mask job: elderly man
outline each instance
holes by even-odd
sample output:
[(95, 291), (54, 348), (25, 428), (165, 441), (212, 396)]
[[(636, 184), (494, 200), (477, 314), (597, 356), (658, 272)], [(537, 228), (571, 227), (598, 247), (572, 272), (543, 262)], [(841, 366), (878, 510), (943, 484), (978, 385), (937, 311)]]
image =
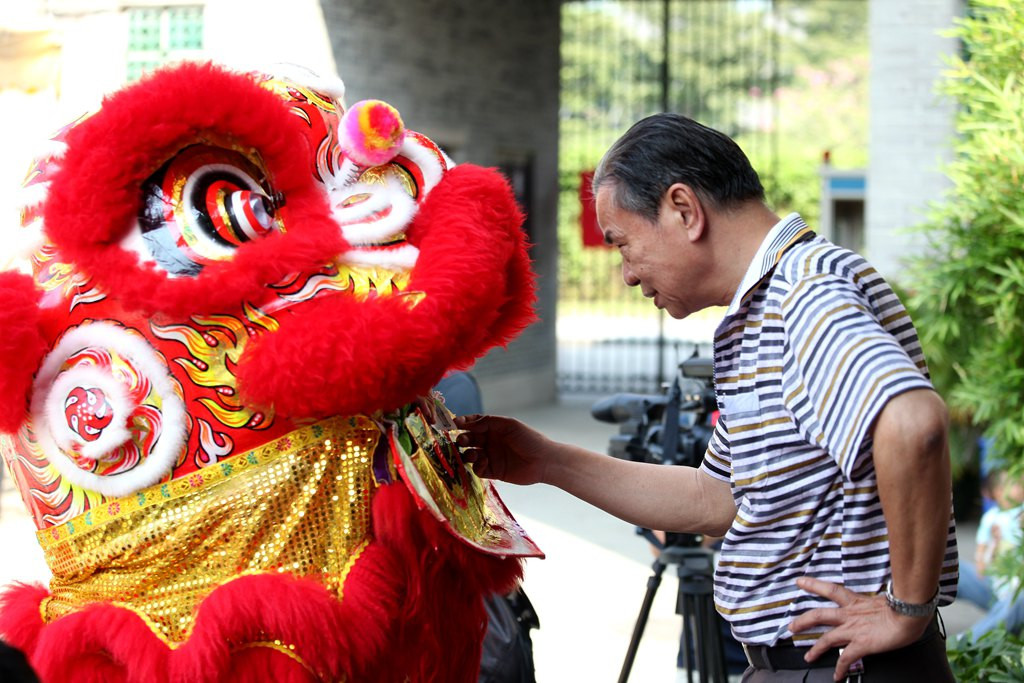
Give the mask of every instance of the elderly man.
[(728, 137), (682, 116), (662, 113), (639, 121), (608, 150), (593, 178), (599, 221), (606, 241), (621, 252), (623, 279), (677, 319), (711, 306), (728, 306), (714, 341), (716, 397), (722, 414), (700, 468), (670, 467), (619, 460), (552, 441), (513, 419), (488, 416), (465, 419), (462, 443), (477, 448), (476, 472), (518, 484), (553, 484), (625, 520), (646, 527), (725, 536), (715, 578), (715, 601), (751, 661), (743, 681), (826, 681), (861, 676), (866, 681), (952, 681), (935, 609), (955, 597), (957, 559), (944, 403), (931, 387), (917, 337), (906, 311), (885, 281), (862, 257), (816, 236), (796, 213), (781, 219), (766, 206), (761, 182), (740, 148)]

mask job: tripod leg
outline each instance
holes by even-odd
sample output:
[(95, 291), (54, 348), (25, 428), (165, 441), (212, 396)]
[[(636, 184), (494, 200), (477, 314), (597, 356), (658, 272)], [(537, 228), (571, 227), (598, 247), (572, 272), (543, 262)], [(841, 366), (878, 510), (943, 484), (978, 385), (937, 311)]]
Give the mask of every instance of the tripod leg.
[(701, 661), (702, 683), (705, 683), (705, 676), (714, 683), (725, 683), (727, 679), (724, 661), (724, 654), (719, 627), (718, 618), (711, 598), (708, 594), (697, 597), (699, 603), (697, 611), (701, 634), (700, 639), (701, 646), (700, 655)]
[(693, 683), (693, 672), (698, 669), (701, 659), (698, 653), (699, 633), (696, 626), (693, 596), (686, 594), (681, 594), (677, 599), (677, 611), (682, 615), (683, 629), (683, 638), (685, 643), (684, 662), (687, 672), (687, 683)]
[(710, 556), (704, 550), (687, 550), (678, 568), (679, 581), (677, 597), (677, 611), (683, 618), (683, 637), (686, 644), (684, 663), (687, 667), (687, 683), (693, 683), (693, 671), (698, 671), (700, 683), (726, 683), (727, 679), (723, 646), (719, 629), (719, 618), (714, 607)]
[(714, 605), (713, 598), (706, 600), (709, 629), (714, 634), (710, 640), (708, 658), (713, 663), (715, 671), (717, 672), (715, 680), (721, 683), (726, 683), (727, 679), (727, 672), (725, 658), (724, 643), (722, 642), (721, 619)]
[(652, 576), (648, 578), (647, 588), (635, 626), (618, 681), (618, 683), (626, 683), (633, 665), (640, 640), (643, 634), (657, 590), (660, 585), (666, 565), (656, 559), (652, 565)]

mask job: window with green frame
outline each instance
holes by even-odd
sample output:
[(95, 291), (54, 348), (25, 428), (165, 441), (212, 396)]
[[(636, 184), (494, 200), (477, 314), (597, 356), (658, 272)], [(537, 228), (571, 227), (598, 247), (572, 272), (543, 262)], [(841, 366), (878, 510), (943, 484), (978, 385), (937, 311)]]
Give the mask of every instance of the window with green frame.
[(129, 8), (129, 34), (126, 78), (130, 82), (137, 80), (145, 73), (165, 63), (198, 56), (203, 47), (203, 6), (173, 6), (169, 7), (141, 7)]

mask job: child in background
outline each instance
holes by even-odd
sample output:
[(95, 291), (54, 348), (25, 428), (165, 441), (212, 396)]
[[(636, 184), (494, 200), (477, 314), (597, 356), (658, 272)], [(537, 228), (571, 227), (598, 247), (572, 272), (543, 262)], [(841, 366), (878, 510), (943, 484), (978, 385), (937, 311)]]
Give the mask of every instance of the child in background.
[(988, 480), (992, 495), (997, 504), (984, 513), (980, 521), (976, 539), (976, 549), (973, 563), (961, 562), (958, 589), (958, 598), (965, 599), (987, 610), (987, 614), (974, 625), (968, 635), (974, 640), (1002, 623), (1009, 630), (1016, 630), (1021, 624), (1008, 623), (1017, 587), (1016, 580), (993, 576), (991, 569), (994, 559), (1000, 554), (1019, 545), (1022, 533), (1022, 514), (1024, 510), (1024, 485), (1019, 481), (1011, 480), (1004, 471), (991, 471)]

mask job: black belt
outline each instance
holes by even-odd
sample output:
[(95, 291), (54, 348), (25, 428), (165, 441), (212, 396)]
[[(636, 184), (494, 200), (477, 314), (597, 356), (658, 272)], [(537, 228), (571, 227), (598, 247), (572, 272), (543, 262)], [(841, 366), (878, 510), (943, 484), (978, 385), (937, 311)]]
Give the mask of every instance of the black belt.
[[(835, 667), (841, 652), (841, 648), (834, 648), (824, 652), (811, 663), (803, 658), (810, 649), (810, 645), (802, 647), (794, 645), (792, 639), (785, 639), (772, 646), (753, 645), (743, 644), (744, 651), (751, 666), (756, 669), (773, 671), (778, 670), (796, 670)], [(917, 643), (925, 640), (937, 632), (942, 632), (944, 637), (944, 629), (940, 629), (938, 612), (937, 611)], [(900, 649), (907, 649), (915, 644)]]
[(749, 645), (744, 644), (743, 649), (751, 666), (757, 669), (773, 671), (778, 670), (794, 670), (824, 668), (835, 668), (841, 651), (835, 648), (826, 651), (810, 663), (803, 658), (811, 647), (793, 645), (791, 639), (772, 646)]

